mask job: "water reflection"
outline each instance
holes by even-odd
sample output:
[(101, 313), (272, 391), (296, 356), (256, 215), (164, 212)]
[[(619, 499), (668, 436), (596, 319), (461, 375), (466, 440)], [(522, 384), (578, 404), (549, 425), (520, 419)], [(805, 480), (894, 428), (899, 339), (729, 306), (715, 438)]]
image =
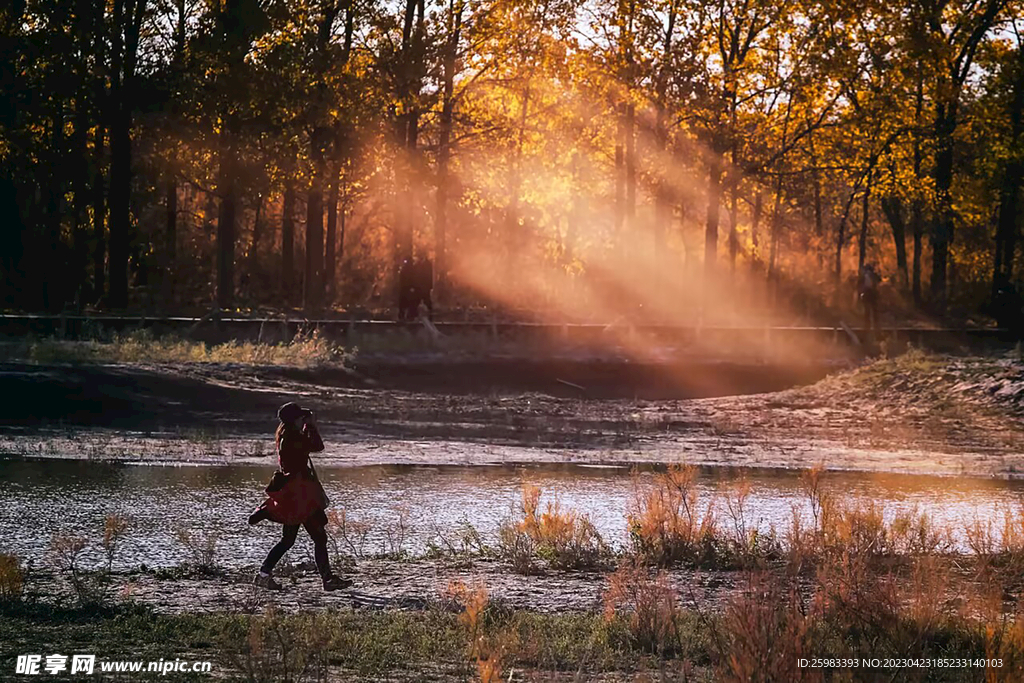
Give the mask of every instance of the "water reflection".
[[(188, 555), (175, 538), (175, 529), (218, 534), (218, 562), (229, 566), (258, 563), (279, 532), (278, 525), (246, 526), (246, 515), (262, 499), (261, 491), (272, 472), (272, 467), (236, 466), (151, 466), (52, 460), (0, 460), (0, 552), (13, 552), (35, 562), (43, 562), (52, 536), (59, 532), (80, 534), (94, 541), (84, 559), (98, 565), (103, 557), (98, 545), (106, 514), (119, 513), (131, 517), (133, 527), (120, 558), (119, 566), (168, 566), (184, 561)], [(345, 506), (349, 518), (369, 523), (368, 551), (384, 548), (386, 527), (395, 523), (402, 507), (412, 527), (406, 547), (411, 552), (422, 552), (435, 530), (451, 531), (465, 518), (489, 539), (515, 504), (524, 482), (542, 488), (545, 498), (588, 514), (612, 546), (626, 542), (625, 511), (634, 489), (650, 479), (652, 470), (572, 465), (532, 466), (386, 466), (321, 469), (321, 476), (336, 506)], [(826, 476), (826, 486), (853, 501), (877, 501), (888, 514), (916, 507), (957, 532), (973, 519), (994, 517), (1024, 501), (1024, 484), (1016, 482), (877, 474), (832, 473)], [(810, 508), (797, 473), (758, 469), (745, 473), (752, 489), (746, 504), (749, 525), (785, 530), (794, 511), (807, 518)], [(739, 474), (734, 471), (708, 468), (699, 478), (702, 497), (722, 499)], [(292, 558), (311, 552), (308, 540), (302, 540)], [(729, 523), (722, 505), (717, 506), (723, 523)]]

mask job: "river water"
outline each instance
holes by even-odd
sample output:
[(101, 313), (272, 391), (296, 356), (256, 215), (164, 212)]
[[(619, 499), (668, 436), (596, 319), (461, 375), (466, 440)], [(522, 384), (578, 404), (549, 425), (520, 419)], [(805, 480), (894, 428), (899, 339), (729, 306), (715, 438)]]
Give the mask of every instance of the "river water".
[[(104, 560), (100, 545), (105, 517), (116, 512), (130, 518), (130, 530), (120, 549), (115, 568), (174, 566), (190, 557), (177, 532), (184, 529), (195, 539), (216, 538), (216, 563), (226, 566), (256, 565), (278, 536), (280, 527), (269, 522), (250, 528), (245, 517), (262, 499), (262, 490), (274, 470), (270, 467), (239, 466), (137, 465), (49, 459), (42, 460), (0, 459), (0, 552), (12, 552), (33, 563), (45, 563), (54, 535), (75, 534), (90, 541), (82, 557), (85, 566), (97, 566)], [(437, 532), (450, 535), (466, 521), (490, 543), (499, 523), (510, 515), (527, 483), (543, 490), (542, 499), (587, 514), (610, 545), (621, 547), (627, 540), (625, 514), (634, 492), (651, 481), (652, 471), (610, 467), (545, 465), (541, 466), (392, 466), (325, 468), (319, 472), (336, 508), (345, 508), (346, 518), (367, 529), (362, 551), (372, 553), (400, 548), (411, 553), (423, 552)], [(964, 527), (977, 519), (993, 519), (998, 529), (1004, 510), (1015, 509), (1024, 501), (1024, 482), (855, 473), (828, 473), (824, 484), (851, 501), (876, 501), (887, 514), (914, 509), (930, 515), (962, 542)], [(782, 471), (748, 471), (745, 476), (751, 488), (744, 517), (748, 526), (786, 531), (794, 513), (808, 520), (811, 507), (798, 473)], [(727, 470), (709, 469), (700, 472), (701, 509), (714, 498), (720, 524), (732, 524), (724, 502), (740, 476)], [(294, 561), (311, 554), (311, 545), (303, 535), (289, 557)], [(406, 530), (402, 539), (399, 521), (404, 519)]]

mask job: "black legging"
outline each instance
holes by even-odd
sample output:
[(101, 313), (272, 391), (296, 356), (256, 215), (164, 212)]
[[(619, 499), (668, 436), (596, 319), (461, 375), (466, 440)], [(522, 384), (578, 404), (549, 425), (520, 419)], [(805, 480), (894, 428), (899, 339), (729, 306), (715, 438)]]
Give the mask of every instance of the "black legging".
[[(331, 575), (327, 543), (327, 536), (325, 528), (321, 520), (317, 520), (315, 515), (302, 524), (314, 543), (314, 558), (319, 573), (323, 578)], [(282, 538), (269, 552), (261, 568), (262, 572), (269, 574), (287, 551), (294, 545), (300, 525), (284, 525)]]

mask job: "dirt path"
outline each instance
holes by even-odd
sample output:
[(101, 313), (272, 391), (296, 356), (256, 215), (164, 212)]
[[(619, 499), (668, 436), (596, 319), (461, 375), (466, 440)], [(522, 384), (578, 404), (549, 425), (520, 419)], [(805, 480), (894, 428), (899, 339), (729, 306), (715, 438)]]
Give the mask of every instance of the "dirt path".
[[(503, 361), (494, 365), (393, 363), (352, 371), (341, 369), (308, 370), (208, 364), (148, 366), (0, 364), (0, 391), (11, 398), (0, 420), (0, 454), (161, 462), (265, 462), (271, 458), (275, 408), (291, 397), (317, 409), (329, 447), (321, 459), (329, 465), (575, 462), (594, 463), (669, 462), (758, 467), (807, 467), (821, 462), (831, 468), (1008, 477), (1024, 474), (1024, 421), (1018, 399), (1024, 400), (1024, 366), (1012, 360), (944, 360), (876, 364), (804, 387), (760, 394), (704, 398), (716, 376), (733, 390), (758, 368), (718, 364), (664, 366), (657, 382), (648, 382), (657, 369), (606, 363), (520, 365)], [(824, 368), (762, 368), (761, 385), (786, 386), (817, 379)], [(640, 386), (649, 386), (650, 396), (639, 396)]]

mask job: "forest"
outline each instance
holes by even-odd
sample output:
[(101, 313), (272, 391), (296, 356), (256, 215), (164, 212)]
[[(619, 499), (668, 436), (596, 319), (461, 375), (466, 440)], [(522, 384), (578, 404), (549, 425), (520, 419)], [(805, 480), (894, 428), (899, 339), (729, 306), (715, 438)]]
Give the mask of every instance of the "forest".
[(395, 305), (398, 272), (405, 259), (431, 258), (439, 312), (480, 309), (511, 317), (560, 321), (634, 318), (670, 322), (773, 316), (783, 322), (828, 320), (853, 307), (858, 271), (870, 263), (882, 274), (888, 320), (961, 319), (985, 315), (995, 292), (1020, 278), (1021, 181), (1024, 176), (1024, 5), (1015, 0), (242, 0), (14, 0), (0, 5), (0, 214), (4, 223), (0, 307), (12, 311), (104, 310), (162, 312), (297, 310), (320, 315), (359, 309), (388, 315)]

